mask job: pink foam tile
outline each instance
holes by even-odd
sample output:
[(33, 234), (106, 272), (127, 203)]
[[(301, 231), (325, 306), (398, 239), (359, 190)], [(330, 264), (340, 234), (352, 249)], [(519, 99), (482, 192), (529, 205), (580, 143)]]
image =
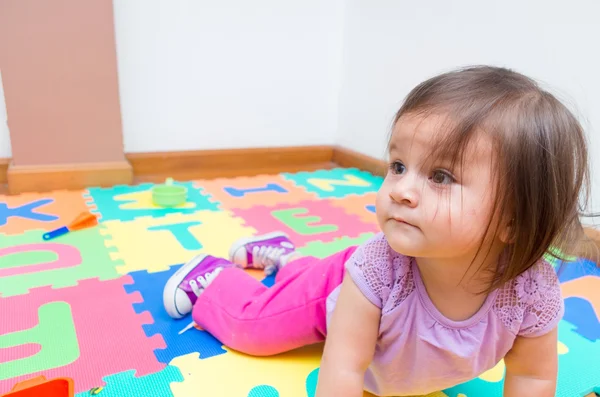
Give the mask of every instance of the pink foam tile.
[(12, 347), (11, 347), (0, 350), (0, 363), (12, 361), (19, 359), (23, 357), (27, 357), (32, 356), (40, 351), (41, 346), (38, 344), (26, 344)]
[(232, 210), (235, 214), (245, 220), (245, 225), (256, 229), (258, 234), (268, 233), (274, 231), (282, 231), (288, 234), (297, 247), (301, 247), (314, 240), (326, 242), (331, 241), (335, 238), (344, 236), (353, 237), (359, 236), (363, 233), (372, 232), (376, 234), (379, 230), (375, 224), (364, 222), (356, 215), (347, 213), (343, 208), (333, 205), (326, 200), (316, 200), (314, 201), (304, 201), (297, 203), (283, 203), (273, 206), (257, 206), (247, 209), (236, 209)]
[(199, 187), (211, 195), (212, 198), (220, 203), (222, 208), (226, 209), (239, 208), (248, 208), (258, 205), (272, 206), (281, 203), (294, 203), (302, 201), (317, 199), (317, 195), (297, 186), (294, 182), (286, 179), (281, 175), (258, 175), (250, 177), (222, 178), (211, 180), (198, 180), (194, 182), (195, 186)]
[[(161, 336), (156, 334), (148, 339), (142, 328), (142, 324), (151, 323), (152, 319), (148, 313), (136, 314), (131, 304), (141, 302), (140, 294), (127, 294), (122, 286), (133, 282), (129, 275), (120, 278), (107, 281), (99, 281), (95, 279), (80, 281), (78, 286), (59, 289), (44, 287), (31, 290), (29, 294), (0, 299), (0, 312), (2, 316), (0, 323), (0, 340), (8, 334), (29, 329), (38, 325), (38, 310), (41, 306), (55, 302), (66, 302), (70, 307), (80, 355), (73, 361), (56, 368), (30, 373), (24, 367), (21, 375), (6, 380), (0, 376), (0, 392), (8, 391), (18, 381), (43, 374), (47, 378), (62, 377), (66, 376), (74, 379), (76, 393), (104, 384), (102, 378), (107, 375), (135, 369), (139, 377), (162, 370), (166, 366), (156, 360), (153, 350), (166, 347)], [(23, 345), (2, 350), (10, 353), (4, 363), (36, 354), (39, 350), (34, 341), (23, 341)]]

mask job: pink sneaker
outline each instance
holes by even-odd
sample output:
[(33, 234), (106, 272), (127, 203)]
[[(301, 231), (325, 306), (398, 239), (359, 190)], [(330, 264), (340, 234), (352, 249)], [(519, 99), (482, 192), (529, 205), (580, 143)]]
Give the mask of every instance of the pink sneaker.
[(285, 233), (281, 232), (275, 232), (264, 235), (243, 238), (233, 243), (229, 251), (230, 260), (235, 264), (243, 268), (251, 268), (264, 269), (266, 275), (270, 275), (274, 273), (289, 262), (292, 257), (298, 255), (294, 245)]
[(163, 291), (163, 302), (165, 309), (170, 316), (177, 319), (185, 316), (191, 312), (192, 308), (198, 297), (204, 290), (224, 268), (235, 266), (228, 260), (211, 256), (204, 254), (199, 254), (180, 268), (168, 280)]

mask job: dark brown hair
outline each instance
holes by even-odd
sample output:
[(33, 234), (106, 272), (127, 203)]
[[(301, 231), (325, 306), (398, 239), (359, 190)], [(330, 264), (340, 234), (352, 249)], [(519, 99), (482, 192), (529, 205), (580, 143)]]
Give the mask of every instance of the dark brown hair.
[[(511, 236), (506, 251), (506, 262), (492, 270), (491, 290), (516, 277), (539, 261), (545, 254), (558, 255), (572, 251), (571, 245), (583, 234), (579, 218), (580, 200), (587, 198), (588, 168), (587, 144), (582, 126), (566, 106), (528, 77), (504, 68), (485, 66), (476, 66), (445, 73), (422, 82), (410, 92), (395, 117), (394, 124), (404, 115), (426, 116), (432, 114), (448, 117), (450, 128), (441, 137), (432, 154), (433, 158), (450, 157), (455, 164), (464, 162), (466, 147), (477, 131), (489, 134), (494, 142), (495, 177), (497, 181), (493, 211), (504, 222), (509, 222)], [(497, 232), (490, 218), (486, 234)], [(485, 250), (481, 241), (480, 252)]]

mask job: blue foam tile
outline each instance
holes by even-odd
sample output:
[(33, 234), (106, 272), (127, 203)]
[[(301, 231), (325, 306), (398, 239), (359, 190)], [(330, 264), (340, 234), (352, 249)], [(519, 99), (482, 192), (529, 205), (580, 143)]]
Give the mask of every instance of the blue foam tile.
[(134, 308), (137, 313), (146, 311), (150, 312), (154, 320), (154, 324), (147, 324), (142, 327), (147, 336), (158, 334), (162, 335), (166, 345), (166, 349), (156, 349), (155, 354), (159, 362), (169, 363), (173, 358), (195, 352), (199, 352), (202, 359), (225, 353), (221, 343), (209, 333), (204, 331), (193, 332), (189, 331), (179, 335), (180, 331), (191, 321), (191, 316), (180, 320), (174, 320), (165, 312), (162, 300), (162, 291), (168, 279), (181, 265), (171, 267), (168, 271), (153, 273), (149, 273), (145, 271), (140, 271), (129, 273), (135, 283), (124, 286), (129, 294), (137, 290), (141, 295), (144, 302), (134, 304)]

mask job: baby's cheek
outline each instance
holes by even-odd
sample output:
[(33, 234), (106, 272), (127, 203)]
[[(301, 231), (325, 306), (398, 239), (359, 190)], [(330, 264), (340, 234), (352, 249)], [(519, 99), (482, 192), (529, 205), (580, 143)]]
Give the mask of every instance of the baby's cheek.
[(481, 212), (480, 208), (474, 207), (472, 207), (468, 212), (468, 216), (471, 218), (478, 218), (482, 215)]
[(472, 207), (464, 210), (464, 222), (470, 226), (470, 229), (478, 229), (481, 225), (485, 223), (484, 219), (482, 217), (483, 215), (481, 209), (476, 207)]
[(376, 196), (375, 205), (376, 218), (380, 225), (380, 227), (387, 217), (386, 214), (388, 211), (389, 203), (386, 203), (385, 198), (390, 196), (383, 190), (383, 186), (379, 191)]
[(472, 206), (468, 207), (467, 208), (465, 203), (462, 207), (462, 209), (460, 204), (452, 207), (452, 214), (450, 222), (454, 231), (460, 233), (467, 235), (477, 234), (479, 229), (484, 222), (482, 222), (480, 209)]
[(479, 242), (483, 238), (487, 231), (488, 225), (489, 216), (488, 212), (477, 207), (478, 208), (471, 208), (468, 212), (468, 220), (470, 227), (470, 235)]

